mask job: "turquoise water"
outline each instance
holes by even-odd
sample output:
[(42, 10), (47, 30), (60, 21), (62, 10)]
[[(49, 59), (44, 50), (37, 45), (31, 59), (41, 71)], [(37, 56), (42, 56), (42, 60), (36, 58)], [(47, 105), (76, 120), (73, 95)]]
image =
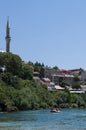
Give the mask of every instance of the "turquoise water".
[(25, 111), (9, 113), (0, 113), (0, 130), (86, 130), (86, 110), (80, 109), (82, 110), (78, 109), (63, 109), (62, 112), (56, 113), (51, 113), (50, 110), (43, 110), (29, 111)]

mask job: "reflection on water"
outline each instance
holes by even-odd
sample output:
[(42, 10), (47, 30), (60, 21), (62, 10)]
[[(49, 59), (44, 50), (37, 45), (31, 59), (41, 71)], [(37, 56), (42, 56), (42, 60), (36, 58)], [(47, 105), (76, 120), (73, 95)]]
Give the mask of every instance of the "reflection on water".
[(0, 130), (86, 130), (86, 110), (72, 109), (63, 109), (62, 112), (58, 113), (51, 113), (50, 110), (44, 110), (28, 111), (17, 112), (9, 113), (0, 113)]
[(8, 126), (4, 127), (6, 126), (2, 127), (0, 127), (0, 130), (24, 130), (24, 128), (15, 126), (16, 127)]

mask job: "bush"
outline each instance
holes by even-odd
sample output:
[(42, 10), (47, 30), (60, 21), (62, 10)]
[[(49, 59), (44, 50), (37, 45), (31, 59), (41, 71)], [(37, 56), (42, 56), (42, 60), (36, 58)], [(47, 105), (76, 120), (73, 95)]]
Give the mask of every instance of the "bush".
[(73, 108), (78, 108), (78, 105), (76, 103), (72, 103), (71, 106)]

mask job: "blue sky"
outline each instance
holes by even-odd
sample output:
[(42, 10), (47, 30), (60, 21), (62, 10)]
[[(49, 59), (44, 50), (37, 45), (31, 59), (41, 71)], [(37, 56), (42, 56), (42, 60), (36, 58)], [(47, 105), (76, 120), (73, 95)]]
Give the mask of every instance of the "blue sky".
[(35, 63), (37, 61), (46, 65), (53, 67), (53, 66), (57, 66), (61, 69), (72, 69), (81, 68), (86, 69), (86, 0), (7, 0), (0, 0), (0, 49), (5, 50), (5, 46), (6, 42), (5, 43), (6, 28), (7, 16), (9, 16), (11, 41), (11, 52), (15, 54), (17, 54), (25, 61), (31, 61)]

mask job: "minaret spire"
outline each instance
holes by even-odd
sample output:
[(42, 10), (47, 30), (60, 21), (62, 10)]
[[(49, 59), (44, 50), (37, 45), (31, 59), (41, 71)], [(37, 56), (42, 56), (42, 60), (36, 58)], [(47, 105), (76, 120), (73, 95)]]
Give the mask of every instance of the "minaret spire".
[(7, 19), (6, 32), (6, 38), (5, 36), (6, 42), (6, 52), (10, 52), (10, 39), (11, 41), (10, 33), (9, 20), (9, 16)]

